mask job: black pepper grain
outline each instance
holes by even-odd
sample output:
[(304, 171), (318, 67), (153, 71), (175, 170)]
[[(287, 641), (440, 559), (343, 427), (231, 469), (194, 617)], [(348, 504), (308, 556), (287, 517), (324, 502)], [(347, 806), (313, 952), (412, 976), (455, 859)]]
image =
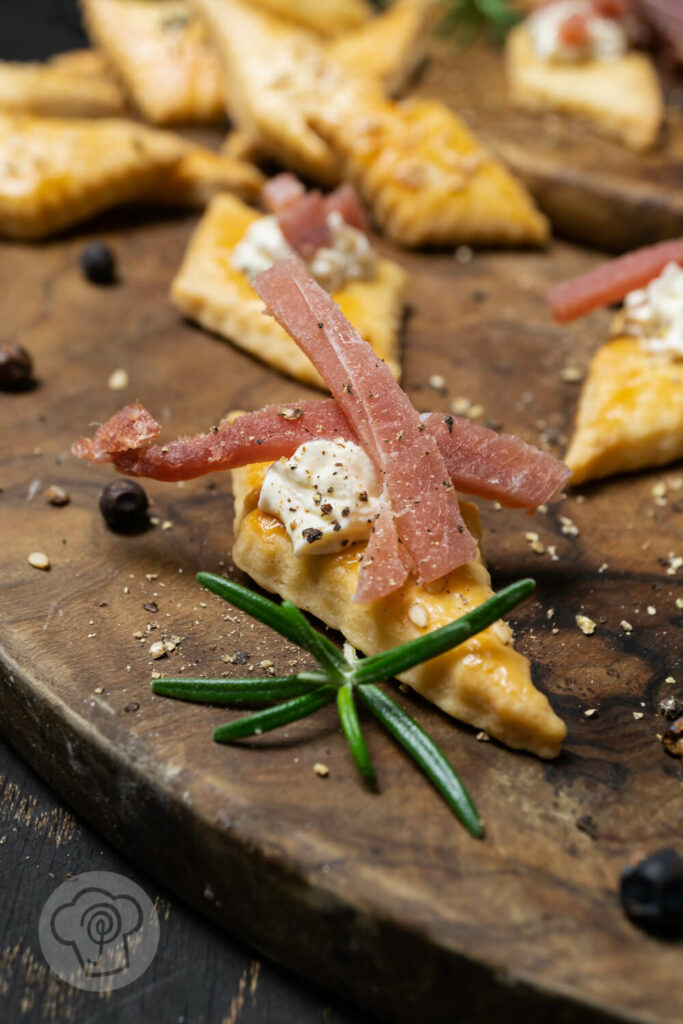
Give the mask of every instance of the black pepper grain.
[(116, 263), (114, 255), (110, 247), (100, 242), (92, 242), (85, 246), (81, 253), (80, 260), (81, 269), (85, 278), (92, 283), (99, 284), (112, 284), (116, 279)]
[(139, 532), (146, 528), (149, 524), (147, 513), (148, 509), (148, 500), (145, 491), (137, 482), (130, 480), (117, 480), (105, 487), (100, 496), (99, 503), (100, 511), (108, 526), (112, 531), (122, 533), (130, 533)]
[(35, 384), (33, 377), (33, 365), (31, 357), (25, 349), (17, 345), (8, 344), (0, 346), (0, 389), (6, 391), (18, 391), (27, 390)]
[(622, 873), (620, 883), (620, 894), (622, 906), (633, 923), (649, 931), (671, 938), (683, 935), (683, 858), (672, 849), (661, 849), (633, 866), (626, 868)]

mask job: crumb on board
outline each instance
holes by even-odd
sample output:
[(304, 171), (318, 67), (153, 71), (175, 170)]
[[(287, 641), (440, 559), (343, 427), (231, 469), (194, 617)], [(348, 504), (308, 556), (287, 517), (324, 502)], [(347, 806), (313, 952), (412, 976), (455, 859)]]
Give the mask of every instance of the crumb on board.
[(163, 641), (156, 641), (149, 646), (149, 654), (155, 661), (164, 657), (169, 654)]
[(633, 627), (631, 623), (624, 619), (625, 620), (621, 620), (620, 625), (621, 629), (626, 633), (632, 633)]
[(325, 777), (329, 776), (329, 770), (328, 766), (320, 762), (316, 762), (313, 767), (314, 772), (317, 776), (321, 777)]
[(642, 712), (635, 712), (635, 711), (631, 714), (633, 714), (633, 718), (636, 720), (640, 720), (644, 717), (644, 713)]
[(577, 614), (575, 617), (576, 624), (584, 635), (591, 635), (595, 632), (596, 626), (596, 622), (587, 616), (582, 614)]
[(126, 370), (122, 368), (116, 368), (111, 374), (108, 379), (108, 388), (114, 391), (121, 391), (126, 389), (129, 385), (130, 381), (129, 376)]
[(43, 496), (48, 504), (57, 507), (61, 507), (70, 503), (70, 496), (64, 488), (58, 485), (53, 484), (44, 491)]
[(589, 708), (585, 710), (584, 711), (584, 716), (588, 718), (590, 718), (594, 717), (597, 713), (598, 708)]
[(572, 383), (577, 383), (583, 380), (584, 375), (581, 369), (572, 365), (570, 365), (563, 368), (560, 372), (560, 377), (563, 382)]
[(483, 729), (476, 733), (475, 739), (480, 742), (490, 742), (490, 737)]
[(45, 553), (37, 551), (29, 553), (27, 560), (30, 565), (34, 568), (45, 571), (50, 570), (50, 559)]

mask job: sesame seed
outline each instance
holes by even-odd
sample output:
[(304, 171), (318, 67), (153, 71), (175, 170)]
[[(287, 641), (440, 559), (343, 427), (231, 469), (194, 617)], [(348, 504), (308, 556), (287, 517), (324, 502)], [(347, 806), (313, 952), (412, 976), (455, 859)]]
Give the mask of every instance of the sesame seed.
[(130, 381), (129, 376), (126, 370), (122, 368), (118, 368), (113, 371), (108, 380), (108, 388), (115, 391), (121, 391), (126, 389), (129, 385)]
[(408, 618), (413, 624), (419, 628), (424, 628), (428, 625), (429, 619), (429, 615), (426, 608), (422, 604), (414, 603), (411, 606), (408, 612)]

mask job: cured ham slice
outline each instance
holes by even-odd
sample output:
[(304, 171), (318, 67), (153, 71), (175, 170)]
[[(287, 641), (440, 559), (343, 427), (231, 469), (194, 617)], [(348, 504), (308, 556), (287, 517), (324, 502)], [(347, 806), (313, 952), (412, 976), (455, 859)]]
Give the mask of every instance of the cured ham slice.
[[(378, 516), (373, 525), (359, 570), (357, 584), (353, 600), (359, 603), (367, 603), (386, 596), (386, 585), (385, 581), (387, 577), (392, 590), (398, 589), (407, 579), (409, 572), (407, 558), (401, 548), (391, 508), (387, 503), (382, 503)], [(377, 573), (376, 559), (381, 559), (381, 573)]]
[(305, 194), (305, 187), (296, 176), (288, 172), (283, 172), (269, 179), (264, 183), (261, 194), (265, 206), (272, 213), (276, 214), (289, 205), (301, 199)]
[(83, 438), (75, 442), (72, 448), (72, 453), (80, 458), (95, 462), (106, 462), (113, 461), (113, 455), (139, 449), (160, 435), (161, 427), (140, 403), (134, 403), (121, 409), (96, 431), (92, 439)]
[(342, 185), (327, 196), (325, 202), (327, 213), (338, 212), (347, 224), (365, 233), (369, 232), (369, 225), (365, 210), (354, 187), (348, 183)]
[(332, 238), (327, 219), (327, 206), (320, 191), (312, 191), (307, 193), (298, 200), (290, 203), (278, 211), (277, 217), (282, 234), (291, 247), (305, 260), (311, 260), (319, 248), (330, 245)]
[[(383, 499), (391, 505), (398, 535), (409, 554), (411, 566), (419, 582), (428, 583), (476, 557), (476, 543), (463, 522), (457, 498), (438, 447), (426, 431), (409, 399), (395, 382), (387, 366), (372, 352), (325, 290), (320, 287), (300, 260), (292, 256), (259, 275), (252, 284), (273, 316), (295, 340), (320, 372), (342, 410), (353, 424), (366, 451), (373, 459), (384, 483)], [(386, 551), (367, 568), (375, 593), (389, 594), (398, 587), (384, 565), (395, 562), (395, 552)]]
[(669, 262), (683, 263), (683, 239), (674, 239), (636, 250), (552, 287), (548, 293), (548, 299), (554, 319), (561, 323), (569, 322), (598, 308), (621, 300), (632, 290), (643, 287), (660, 273)]
[(432, 413), (424, 419), (427, 428), (436, 438), (450, 477), (457, 490), (466, 494), (497, 501), (506, 508), (523, 509), (530, 513), (543, 504), (558, 496), (572, 473), (567, 466), (552, 455), (537, 448), (512, 435), (497, 433), (489, 428), (472, 423), (466, 419)]
[[(171, 442), (163, 446), (147, 444), (158, 436), (160, 427), (138, 403), (125, 407), (97, 431), (93, 439), (80, 439), (71, 449), (77, 457), (94, 462), (110, 462), (127, 475), (167, 481), (187, 480), (211, 473), (290, 456), (302, 444), (313, 439), (358, 441), (357, 434), (335, 401), (329, 399), (299, 402), (289, 406), (270, 406), (241, 416), (232, 422), (224, 421), (212, 432)], [(531, 511), (550, 500), (565, 484), (571, 472), (563, 462), (513, 436), (498, 433), (463, 418), (433, 413), (422, 417), (426, 428), (436, 440), (455, 488), (459, 492), (501, 502), (504, 507)]]

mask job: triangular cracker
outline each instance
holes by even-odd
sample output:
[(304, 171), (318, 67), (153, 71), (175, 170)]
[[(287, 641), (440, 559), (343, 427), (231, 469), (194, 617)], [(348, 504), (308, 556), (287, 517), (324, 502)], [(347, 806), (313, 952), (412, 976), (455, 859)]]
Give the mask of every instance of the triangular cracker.
[(63, 229), (113, 205), (133, 200), (151, 192), (161, 176), (179, 160), (187, 149), (187, 144), (171, 135), (127, 121), (114, 119), (90, 120), (47, 118), (35, 118), (28, 115), (0, 115), (0, 235), (18, 238), (41, 238)]
[(656, 69), (650, 57), (644, 53), (631, 51), (613, 60), (591, 60), (574, 63), (553, 62), (536, 56), (531, 33), (523, 23), (509, 33), (506, 44), (506, 63), (512, 103), (531, 109), (550, 109), (587, 118), (603, 133), (617, 138), (636, 151), (646, 150), (656, 143), (662, 122), (664, 107)]
[(203, 26), (185, 0), (80, 0), (89, 36), (103, 52), (145, 118), (155, 124), (188, 123), (220, 120), (225, 117), (225, 89), (221, 63), (207, 40)]
[(186, 154), (160, 178), (149, 195), (141, 197), (145, 202), (166, 204), (174, 206), (189, 206), (203, 209), (214, 196), (222, 192), (229, 192), (249, 200), (258, 200), (265, 177), (253, 164), (201, 146), (189, 146)]
[(49, 65), (71, 74), (89, 78), (96, 77), (111, 78), (111, 70), (103, 54), (93, 48), (83, 48), (67, 51), (53, 55), (48, 61)]
[(325, 36), (334, 36), (356, 29), (371, 17), (373, 7), (365, 0), (251, 0), (257, 5), (280, 17), (294, 22), (303, 27)]
[[(222, 336), (272, 367), (301, 381), (323, 388), (322, 379), (302, 351), (274, 319), (263, 315), (263, 304), (243, 272), (234, 268), (230, 261), (231, 252), (260, 213), (231, 196), (221, 195), (213, 199), (194, 233), (179, 272), (172, 284), (172, 301), (182, 313)], [(351, 281), (333, 295), (335, 300), (360, 333), (389, 365), (396, 379), (400, 376), (399, 339), (405, 271), (392, 261), (380, 258), (375, 279), (368, 281)]]
[(212, 38), (223, 57), (231, 114), (238, 126), (268, 155), (292, 170), (326, 184), (335, 184), (339, 178), (338, 160), (328, 145), (310, 125), (310, 119), (323, 103), (340, 102), (343, 94), (349, 104), (361, 103), (368, 94), (380, 98), (378, 91), (368, 83), (352, 78), (326, 54), (324, 48), (313, 35), (240, 0), (196, 0), (196, 5), (205, 18)]
[(468, 243), (501, 245), (545, 244), (549, 234), (548, 221), (536, 208), (527, 191), (491, 153), (483, 149), (461, 120), (440, 101), (412, 101), (367, 105), (364, 109), (337, 111), (330, 107), (316, 119), (316, 125), (342, 159), (345, 174), (357, 187), (383, 231), (400, 244), (411, 246)]
[(389, 7), (354, 31), (346, 33), (331, 41), (327, 47), (328, 54), (353, 74), (380, 83), (389, 95), (397, 95), (404, 89), (425, 57), (427, 35), (434, 22), (439, 0), (395, 0)]
[(565, 461), (573, 473), (572, 482), (577, 484), (586, 480), (667, 463), (683, 457), (683, 360), (644, 350), (637, 338), (621, 336), (601, 347), (593, 358), (580, 400), (574, 435)]
[(25, 113), (46, 116), (81, 117), (98, 117), (115, 116), (121, 113), (126, 105), (123, 94), (115, 82), (104, 76), (90, 76), (85, 87), (82, 74), (75, 74), (58, 65), (34, 63), (17, 63), (0, 61), (0, 112)]
[[(352, 602), (363, 543), (357, 543), (339, 553), (296, 558), (291, 541), (280, 521), (256, 506), (267, 463), (231, 471), (235, 501), (233, 562), (264, 588), (280, 595), (321, 619), (329, 627), (340, 630), (353, 647), (370, 656), (442, 626), (493, 596), (489, 576), (481, 557), (424, 588), (411, 580), (389, 597), (366, 605)], [(546, 697), (533, 686), (528, 661), (513, 649), (511, 630), (500, 620), (466, 643), (399, 676), (405, 683), (446, 712), (514, 748), (527, 750), (543, 758), (557, 757), (567, 729), (554, 713)], [(463, 502), (462, 508), (469, 528), (477, 536), (481, 535), (475, 507)], [(413, 624), (427, 619), (424, 628)]]

